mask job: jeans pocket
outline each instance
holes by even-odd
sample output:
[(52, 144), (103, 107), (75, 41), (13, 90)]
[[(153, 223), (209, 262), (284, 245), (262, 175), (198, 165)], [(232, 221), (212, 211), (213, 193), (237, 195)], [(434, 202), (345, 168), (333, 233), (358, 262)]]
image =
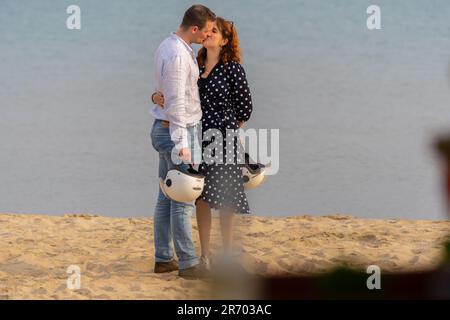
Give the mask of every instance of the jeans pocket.
[(156, 121), (152, 127), (150, 134), (150, 137), (151, 143), (153, 147), (156, 151), (158, 151), (157, 146), (156, 148), (155, 137), (155, 129)]
[(152, 144), (154, 148), (157, 152), (170, 152), (173, 148), (173, 143), (171, 139), (169, 128), (163, 128), (160, 121), (159, 123), (158, 121), (154, 127), (151, 134), (152, 138)]

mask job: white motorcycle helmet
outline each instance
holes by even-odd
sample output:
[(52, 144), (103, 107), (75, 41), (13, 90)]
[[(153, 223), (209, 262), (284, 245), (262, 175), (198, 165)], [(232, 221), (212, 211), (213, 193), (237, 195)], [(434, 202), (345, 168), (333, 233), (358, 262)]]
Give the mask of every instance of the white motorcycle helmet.
[(180, 202), (190, 202), (196, 200), (201, 194), (203, 190), (204, 184), (204, 176), (190, 166), (187, 171), (183, 171), (177, 166), (169, 171), (164, 179), (160, 178), (160, 187), (165, 196), (172, 200)]
[(242, 167), (242, 173), (244, 184), (244, 189), (249, 190), (253, 189), (262, 184), (266, 179), (266, 170), (271, 164), (266, 165), (259, 163), (253, 163), (255, 164), (250, 163), (250, 157), (248, 153), (245, 153), (245, 163)]

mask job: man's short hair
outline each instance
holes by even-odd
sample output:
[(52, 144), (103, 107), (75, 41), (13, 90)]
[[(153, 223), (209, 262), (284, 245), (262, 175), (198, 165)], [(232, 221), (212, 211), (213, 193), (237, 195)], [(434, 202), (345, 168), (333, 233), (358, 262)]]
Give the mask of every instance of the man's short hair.
[(206, 23), (209, 21), (216, 21), (216, 16), (210, 9), (205, 6), (197, 4), (192, 6), (185, 12), (181, 25), (181, 27), (185, 30), (192, 26), (196, 26), (201, 29), (205, 27)]

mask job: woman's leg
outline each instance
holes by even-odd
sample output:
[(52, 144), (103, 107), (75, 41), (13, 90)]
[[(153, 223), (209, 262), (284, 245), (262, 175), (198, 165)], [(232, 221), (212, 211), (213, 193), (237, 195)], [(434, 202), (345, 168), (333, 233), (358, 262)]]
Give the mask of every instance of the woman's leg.
[(231, 210), (223, 209), (220, 212), (220, 222), (223, 245), (223, 250), (226, 255), (231, 253), (232, 248), (233, 230), (233, 218), (234, 214)]
[(201, 248), (201, 255), (205, 257), (209, 256), (210, 252), (209, 251), (210, 242), (211, 226), (211, 210), (209, 204), (204, 201), (201, 198), (196, 201), (196, 216), (198, 228), (200, 242)]

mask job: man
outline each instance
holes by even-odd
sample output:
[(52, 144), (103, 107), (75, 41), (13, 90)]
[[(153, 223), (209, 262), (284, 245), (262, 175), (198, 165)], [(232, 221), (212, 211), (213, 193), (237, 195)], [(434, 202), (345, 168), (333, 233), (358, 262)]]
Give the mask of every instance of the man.
[[(187, 162), (192, 163), (190, 146), (198, 144), (195, 140), (196, 133), (201, 132), (201, 119), (202, 115), (197, 82), (199, 75), (199, 70), (196, 60), (196, 55), (191, 47), (192, 43), (200, 44), (211, 34), (215, 17), (214, 13), (206, 7), (201, 5), (194, 5), (185, 12), (182, 22), (177, 32), (173, 33), (159, 45), (155, 55), (155, 79), (156, 91), (161, 91), (165, 98), (165, 107), (161, 108), (156, 105), (150, 110), (155, 119), (151, 134), (153, 147), (159, 152), (159, 177), (163, 179), (174, 164), (173, 153), (182, 161), (181, 168), (187, 169)], [(160, 189), (158, 196), (154, 217), (155, 267), (155, 273), (169, 272), (179, 269), (179, 275), (183, 277), (196, 278), (202, 277), (206, 274), (199, 264), (193, 243), (190, 215), (194, 208), (194, 203), (183, 203), (168, 199)], [(179, 262), (173, 259), (172, 238), (175, 245), (175, 249)]]

